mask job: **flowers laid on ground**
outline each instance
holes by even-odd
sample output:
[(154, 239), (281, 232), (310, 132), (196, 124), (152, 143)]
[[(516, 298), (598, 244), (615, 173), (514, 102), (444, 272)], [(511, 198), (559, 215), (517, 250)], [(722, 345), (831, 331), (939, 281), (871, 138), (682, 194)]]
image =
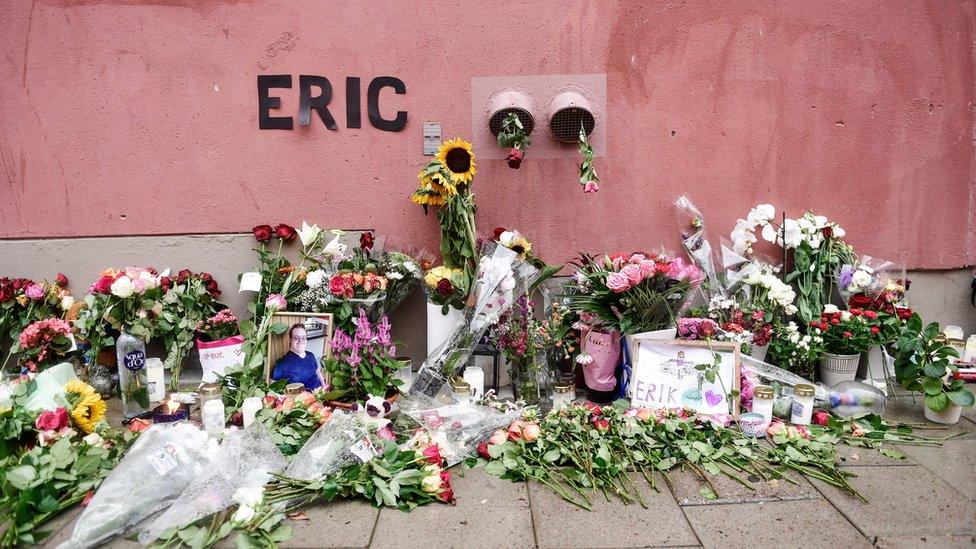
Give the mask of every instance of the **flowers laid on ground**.
[(20, 352), (19, 361), (23, 370), (31, 372), (37, 372), (45, 367), (60, 361), (71, 348), (73, 343), (71, 336), (71, 326), (67, 321), (56, 318), (50, 318), (37, 321), (27, 326), (20, 334), (15, 352)]
[(390, 332), (390, 325), (386, 316), (382, 317), (379, 323), (374, 325), (367, 317), (364, 309), (360, 309), (355, 331), (351, 336), (341, 329), (336, 330), (332, 340), (332, 356), (324, 361), (325, 367), (330, 376), (331, 390), (323, 397), (329, 400), (348, 402), (363, 402), (371, 395), (384, 396), (396, 393), (402, 381), (395, 377), (395, 372), (400, 366), (396, 359), (396, 347), (393, 343)]
[(567, 501), (583, 508), (592, 509), (592, 493), (613, 494), (625, 502), (647, 505), (633, 477), (640, 474), (654, 488), (657, 473), (667, 478), (667, 473), (678, 467), (689, 468), (704, 484), (700, 493), (713, 500), (719, 495), (706, 474), (726, 475), (750, 489), (755, 488), (745, 479), (750, 476), (765, 480), (777, 479), (793, 483), (781, 468), (789, 468), (860, 496), (848, 480), (854, 474), (836, 467), (832, 435), (823, 433), (806, 440), (797, 428), (798, 439), (790, 437), (789, 432), (773, 436), (774, 446), (768, 447), (752, 438), (684, 410), (628, 409), (622, 401), (614, 406), (576, 405), (551, 412), (537, 424), (531, 416), (509, 429), (507, 437), (495, 436), (479, 451), (488, 472), (515, 481), (531, 479), (543, 484)]
[(460, 139), (455, 139), (443, 143), (435, 157), (419, 172), (420, 186), (410, 198), (415, 203), (422, 206), (426, 215), (429, 206), (438, 207), (437, 215), (441, 232), (440, 254), (445, 268), (462, 270), (465, 282), (453, 286), (470, 289), (476, 266), (477, 254), (477, 234), (475, 226), (475, 206), (471, 186), (476, 171), (475, 158), (470, 144)]
[(574, 277), (576, 282), (575, 293), (569, 298), (570, 307), (579, 312), (592, 315), (604, 324), (615, 328), (626, 334), (662, 329), (675, 325), (680, 311), (693, 291), (702, 282), (704, 275), (698, 267), (679, 258), (672, 258), (663, 254), (658, 255), (613, 253), (598, 259), (582, 253)]
[(525, 154), (531, 144), (531, 140), (524, 126), (517, 113), (511, 112), (503, 119), (500, 131), (497, 136), (497, 140), (499, 147), (511, 149), (506, 158), (509, 167), (513, 169), (519, 169)]
[(0, 476), (3, 480), (0, 496), (0, 546), (6, 547), (40, 543), (51, 533), (42, 527), (50, 520), (63, 511), (86, 500), (119, 461), (135, 434), (111, 430), (104, 421), (105, 404), (90, 386), (75, 379), (63, 387), (64, 395), (56, 406), (48, 410), (27, 411), (23, 404), (35, 389), (35, 383), (24, 381), (15, 383), (12, 389), (11, 408), (0, 408)]
[(594, 164), (595, 154), (593, 149), (588, 141), (585, 129), (581, 126), (579, 137), (579, 150), (582, 160), (579, 169), (579, 181), (585, 193), (594, 193), (599, 191), (599, 186), (600, 180), (596, 172)]
[(294, 455), (320, 426), (328, 420), (332, 410), (320, 400), (321, 393), (315, 394), (305, 391), (296, 395), (283, 395), (267, 394), (262, 399), (262, 408), (256, 415), (256, 420), (263, 424), (272, 440), (286, 456)]

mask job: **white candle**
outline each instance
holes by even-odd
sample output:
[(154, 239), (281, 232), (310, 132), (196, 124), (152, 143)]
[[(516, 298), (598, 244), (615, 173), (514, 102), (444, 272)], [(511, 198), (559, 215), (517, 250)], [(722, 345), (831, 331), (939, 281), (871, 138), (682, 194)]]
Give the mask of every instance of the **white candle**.
[(243, 425), (246, 429), (251, 423), (253, 423), (256, 417), (256, 413), (262, 408), (261, 397), (247, 397), (244, 401), (242, 407)]
[(206, 402), (203, 407), (202, 414), (203, 423), (206, 431), (210, 435), (216, 435), (223, 432), (225, 423), (224, 406), (222, 400), (218, 399), (213, 399)]
[(149, 358), (146, 360), (147, 386), (150, 402), (160, 402), (164, 400), (166, 396), (165, 380), (164, 375), (164, 369), (162, 361), (157, 358)]

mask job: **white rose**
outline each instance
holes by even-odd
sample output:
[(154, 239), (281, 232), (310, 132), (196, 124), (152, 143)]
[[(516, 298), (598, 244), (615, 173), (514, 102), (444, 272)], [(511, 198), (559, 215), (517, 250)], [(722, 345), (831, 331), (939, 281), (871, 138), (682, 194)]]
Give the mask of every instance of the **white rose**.
[(849, 321), (852, 316), (850, 312), (845, 310), (841, 312), (841, 320), (844, 321)]
[(834, 238), (842, 238), (846, 235), (846, 231), (839, 226), (835, 224), (833, 227), (833, 234)]
[(131, 279), (127, 276), (123, 275), (113, 282), (110, 288), (111, 293), (116, 296), (124, 299), (130, 297), (134, 291), (134, 287)]
[(236, 501), (242, 506), (246, 506), (253, 507), (258, 505), (262, 501), (263, 495), (263, 488), (260, 486), (246, 486), (241, 488), (240, 488), (234, 493), (233, 498)]
[(439, 474), (433, 474), (426, 477), (422, 480), (422, 491), (429, 493), (435, 493), (440, 488), (441, 484), (441, 479)]
[(867, 288), (871, 283), (871, 275), (864, 271), (859, 269), (853, 273), (851, 281), (852, 281), (852, 285), (855, 285), (861, 288)]
[(836, 306), (832, 304), (828, 304), (823, 307), (823, 312), (828, 314), (832, 314), (840, 312), (839, 308)]
[(517, 231), (505, 231), (500, 234), (499, 239), (499, 243), (506, 247), (509, 247), (513, 245), (518, 235)]
[(144, 282), (145, 291), (156, 287), (159, 285), (159, 279), (148, 271), (143, 271), (139, 274), (138, 278)]
[(813, 216), (813, 221), (817, 229), (822, 229), (828, 226), (828, 219), (824, 216), (818, 215)]
[(252, 519), (256, 515), (254, 508), (244, 505), (240, 505), (231, 518), (232, 522), (240, 524), (246, 523)]
[(61, 306), (60, 304), (62, 310), (68, 310), (73, 306), (75, 302), (75, 298), (70, 295), (66, 295), (61, 300)]

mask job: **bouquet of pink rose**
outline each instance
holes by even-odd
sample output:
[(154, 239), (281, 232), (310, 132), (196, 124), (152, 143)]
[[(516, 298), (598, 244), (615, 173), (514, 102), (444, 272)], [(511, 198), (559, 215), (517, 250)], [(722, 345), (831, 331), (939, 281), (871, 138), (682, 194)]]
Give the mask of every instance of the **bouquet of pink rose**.
[(678, 314), (691, 294), (703, 281), (704, 275), (701, 269), (679, 257), (671, 257), (663, 253), (655, 256), (643, 253), (626, 254), (617, 252), (599, 259), (584, 253), (579, 257), (573, 293), (567, 297), (571, 308), (578, 312), (593, 315), (603, 324), (618, 329), (625, 334), (630, 334), (663, 329), (675, 324)]
[(68, 322), (57, 318), (50, 318), (31, 323), (20, 335), (18, 339), (21, 366), (28, 371), (36, 372), (46, 366), (52, 365), (58, 357), (62, 357), (72, 348), (71, 327)]

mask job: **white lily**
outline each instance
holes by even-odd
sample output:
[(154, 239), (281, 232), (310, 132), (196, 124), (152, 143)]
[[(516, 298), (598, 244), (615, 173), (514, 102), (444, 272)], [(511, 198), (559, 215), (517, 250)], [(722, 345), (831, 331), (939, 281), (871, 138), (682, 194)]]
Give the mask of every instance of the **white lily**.
[(300, 240), (303, 246), (307, 248), (317, 241), (323, 230), (316, 225), (318, 224), (309, 225), (303, 219), (302, 228), (297, 231)]

